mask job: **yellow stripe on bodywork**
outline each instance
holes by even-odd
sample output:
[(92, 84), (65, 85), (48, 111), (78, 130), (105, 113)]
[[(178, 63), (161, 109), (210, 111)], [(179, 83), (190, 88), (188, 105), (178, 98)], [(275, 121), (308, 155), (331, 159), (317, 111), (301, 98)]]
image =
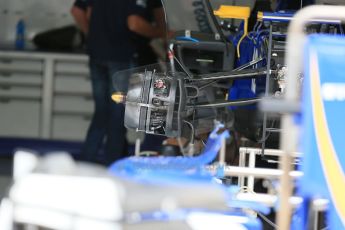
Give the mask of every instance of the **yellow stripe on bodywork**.
[(318, 149), (323, 170), (334, 205), (338, 214), (341, 219), (344, 226), (345, 226), (345, 179), (344, 172), (342, 168), (333, 144), (330, 134), (326, 118), (323, 102), (321, 95), (320, 76), (318, 65), (318, 61), (316, 53), (312, 53), (310, 61), (311, 79), (311, 87), (312, 102), (314, 121), (315, 132)]

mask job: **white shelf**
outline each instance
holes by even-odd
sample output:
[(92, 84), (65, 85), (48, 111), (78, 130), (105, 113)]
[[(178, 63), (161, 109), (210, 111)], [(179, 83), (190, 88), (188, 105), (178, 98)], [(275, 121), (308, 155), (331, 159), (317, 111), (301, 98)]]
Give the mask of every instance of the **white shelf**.
[(93, 111), (93, 105), (88, 66), (88, 59), (86, 55), (33, 52), (5, 51), (0, 51), (0, 112), (1, 116), (0, 123), (0, 136), (10, 136), (31, 137), (48, 139), (71, 140), (83, 140), (90, 122)]

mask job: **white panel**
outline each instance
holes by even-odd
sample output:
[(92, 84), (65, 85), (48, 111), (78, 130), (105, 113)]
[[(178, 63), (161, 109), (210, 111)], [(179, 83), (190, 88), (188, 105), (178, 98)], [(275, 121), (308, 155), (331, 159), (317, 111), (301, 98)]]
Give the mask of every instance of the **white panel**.
[[(32, 137), (42, 137), (42, 128), (48, 127), (48, 137), (50, 132), (53, 139), (74, 140), (83, 140), (85, 136), (94, 108), (93, 100), (91, 94), (91, 83), (90, 81), (87, 60), (69, 60), (73, 57), (40, 53), (39, 59), (32, 59), (25, 56), (21, 57), (17, 56), (21, 52), (13, 52), (13, 56), (5, 54), (0, 52), (0, 135), (7, 136)], [(43, 93), (43, 88), (48, 86), (43, 84), (44, 76), (48, 76), (44, 72), (45, 66), (48, 62), (43, 62), (46, 56), (51, 62), (57, 64), (51, 66), (53, 80), (52, 89), (46, 88), (53, 96), (52, 102), (48, 103), (53, 108), (43, 111), (44, 116), (53, 112), (53, 119), (49, 126), (43, 126), (42, 118), (42, 97), (47, 98)]]
[(15, 73), (1, 73), (1, 70), (0, 73), (0, 85), (16, 85), (21, 84), (19, 85), (36, 86), (42, 86), (42, 76), (40, 75), (35, 74)]
[(82, 93), (86, 94), (91, 92), (91, 83), (90, 79), (85, 77), (79, 76), (56, 76), (54, 86), (56, 92), (63, 92), (78, 93)]
[(7, 36), (8, 26), (8, 3), (11, 1), (7, 0), (0, 0), (0, 43), (4, 43), (7, 39), (8, 35)]
[(89, 68), (87, 62), (74, 62), (68, 61), (70, 62), (64, 61), (57, 61), (55, 69), (55, 72), (58, 74), (76, 74), (89, 75)]
[(54, 101), (54, 107), (53, 107), (55, 112), (64, 113), (62, 112), (70, 113), (77, 112), (75, 113), (81, 112), (79, 113), (91, 114), (93, 113), (94, 107), (93, 99), (88, 97), (65, 96), (60, 95), (59, 96), (55, 96)]
[(35, 101), (16, 101), (18, 100), (3, 101), (2, 102), (0, 98), (0, 136), (25, 137), (39, 137), (40, 103)]
[(15, 72), (28, 72), (41, 73), (42, 71), (43, 65), (42, 61), (34, 60), (22, 60), (10, 59), (12, 60), (1, 58), (0, 61), (0, 72), (6, 72), (10, 71)]
[(64, 140), (80, 140), (80, 141), (84, 140), (88, 128), (90, 123), (90, 119), (88, 117), (82, 116), (73, 116), (55, 115), (53, 118), (53, 124), (52, 137), (53, 139)]
[(31, 87), (13, 86), (8, 85), (6, 86), (0, 86), (0, 99), (3, 97), (21, 97), (26, 98), (24, 97), (35, 98), (40, 98), (41, 96), (41, 88), (39, 87)]

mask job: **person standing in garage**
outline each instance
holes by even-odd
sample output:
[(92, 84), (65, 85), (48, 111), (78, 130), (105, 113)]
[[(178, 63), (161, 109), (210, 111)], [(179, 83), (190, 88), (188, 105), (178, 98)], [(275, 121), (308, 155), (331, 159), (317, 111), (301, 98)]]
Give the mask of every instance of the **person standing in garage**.
[[(157, 63), (157, 56), (152, 47), (150, 43), (152, 39), (157, 38), (165, 38), (165, 32), (166, 25), (164, 12), (161, 0), (137, 0), (132, 2), (133, 5), (130, 8), (130, 12), (127, 20), (130, 31), (133, 32), (131, 40), (135, 47), (135, 52), (134, 56), (135, 64), (139, 66), (147, 65)], [(151, 26), (155, 23), (155, 27)]]
[[(101, 162), (107, 165), (126, 156), (127, 150), (126, 137), (126, 130), (123, 124), (124, 116), (124, 105), (111, 102), (111, 94), (113, 90), (112, 77), (115, 73), (121, 70), (130, 68), (134, 49), (129, 40), (130, 32), (127, 26), (127, 22), (128, 2), (117, 0), (77, 0), (71, 10), (73, 15), (81, 29), (87, 35), (87, 52), (90, 58), (89, 63), (93, 97), (95, 104), (95, 110), (81, 152), (85, 161), (98, 162), (98, 154), (105, 139), (105, 162)], [(127, 82), (123, 78), (122, 81), (116, 81), (117, 85), (114, 85), (116, 91), (121, 91), (125, 90)]]
[(108, 165), (115, 161), (127, 156), (126, 131), (124, 124), (124, 106), (111, 101), (112, 85), (114, 81), (114, 91), (125, 91), (128, 83), (128, 79), (116, 79), (112, 82), (112, 77), (117, 72), (134, 66), (133, 58), (136, 48), (131, 39), (133, 35), (129, 28), (130, 21), (135, 22), (135, 28), (139, 28), (145, 37), (162, 37), (164, 33), (158, 26), (150, 23), (143, 17), (137, 17), (130, 19), (130, 16), (138, 11), (131, 8), (137, 7), (138, 3), (145, 2), (141, 0), (77, 0), (71, 10), (76, 22), (87, 35), (87, 49), (90, 59), (90, 67), (93, 95), (95, 103), (95, 111), (82, 148), (82, 154), (85, 160), (94, 162), (97, 161), (97, 154), (102, 145), (105, 137), (105, 155), (106, 159), (105, 164)]
[(88, 33), (89, 25), (89, 16), (87, 12), (89, 5), (89, 0), (76, 0), (73, 5), (71, 9), (71, 14), (73, 17), (77, 25), (83, 33), (85, 35), (89, 34)]

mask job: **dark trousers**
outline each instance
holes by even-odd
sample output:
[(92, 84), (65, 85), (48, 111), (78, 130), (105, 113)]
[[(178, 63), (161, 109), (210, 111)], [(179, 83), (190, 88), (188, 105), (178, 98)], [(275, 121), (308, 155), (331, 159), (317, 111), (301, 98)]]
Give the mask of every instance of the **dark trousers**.
[(117, 71), (127, 69), (131, 67), (131, 63), (121, 62), (113, 62), (96, 60), (91, 58), (90, 62), (90, 66), (93, 96), (95, 105), (95, 109), (92, 120), (87, 133), (86, 139), (82, 148), (82, 155), (86, 161), (96, 162), (98, 158), (98, 154), (105, 139), (105, 160), (104, 164), (108, 165), (118, 160), (127, 156), (126, 128), (124, 126), (124, 105), (115, 103), (111, 99), (111, 94), (116, 91), (123, 91), (127, 88), (128, 82), (128, 78), (118, 77), (115, 75)]

